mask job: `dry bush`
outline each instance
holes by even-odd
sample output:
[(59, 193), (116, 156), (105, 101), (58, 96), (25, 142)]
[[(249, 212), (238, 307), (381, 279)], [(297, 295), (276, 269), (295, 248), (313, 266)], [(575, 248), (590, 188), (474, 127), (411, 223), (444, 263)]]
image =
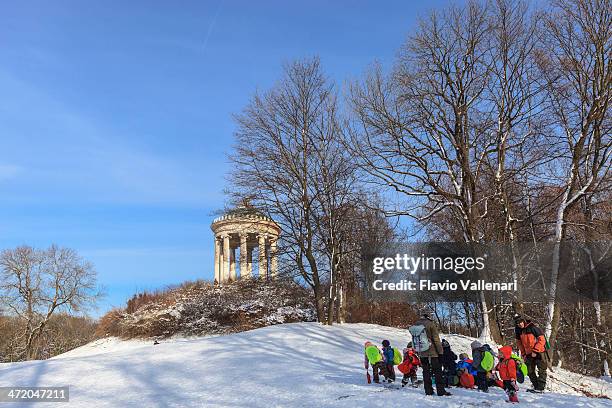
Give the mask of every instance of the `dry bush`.
[(152, 303), (159, 304), (168, 304), (172, 302), (171, 297), (173, 290), (172, 288), (169, 288), (165, 290), (158, 290), (151, 292), (145, 291), (141, 293), (133, 295), (127, 302), (126, 313), (133, 313), (145, 306)]
[(120, 323), (124, 314), (123, 310), (118, 308), (114, 308), (108, 312), (103, 316), (99, 319), (98, 324), (95, 331), (95, 335), (97, 338), (109, 336), (114, 336), (118, 337), (122, 336)]
[(25, 356), (25, 350), (23, 346), (23, 341), (22, 337), (24, 321), (18, 319), (13, 317), (4, 316), (0, 316), (0, 333), (2, 334), (0, 337), (0, 362), (22, 361)]
[(402, 302), (368, 302), (364, 301), (349, 305), (348, 321), (355, 323), (361, 322), (377, 324), (394, 327), (407, 327), (414, 323), (418, 319), (418, 315), (410, 304)]

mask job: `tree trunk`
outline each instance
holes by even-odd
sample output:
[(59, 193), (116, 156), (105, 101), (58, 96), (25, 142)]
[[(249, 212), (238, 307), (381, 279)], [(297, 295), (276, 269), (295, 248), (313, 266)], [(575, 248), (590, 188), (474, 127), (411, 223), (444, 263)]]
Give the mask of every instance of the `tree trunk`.
[(317, 286), (314, 291), (315, 293), (315, 303), (317, 315), (317, 319), (320, 323), (325, 324), (327, 324), (327, 317), (325, 313), (325, 309), (324, 302), (325, 304), (325, 299), (321, 292), (322, 292), (320, 286)]

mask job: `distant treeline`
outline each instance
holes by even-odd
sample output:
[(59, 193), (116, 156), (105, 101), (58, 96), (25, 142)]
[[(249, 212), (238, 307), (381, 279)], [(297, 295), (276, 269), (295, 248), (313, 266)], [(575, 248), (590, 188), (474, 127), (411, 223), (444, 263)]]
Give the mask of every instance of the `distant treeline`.
[[(93, 340), (97, 322), (90, 318), (73, 316), (63, 313), (51, 317), (43, 334), (38, 341), (31, 357), (33, 359), (46, 359), (66, 352), (83, 345)], [(0, 362), (9, 362), (22, 361), (26, 359), (25, 350), (23, 346), (25, 341), (24, 337), (26, 321), (18, 317), (12, 316), (0, 316)]]

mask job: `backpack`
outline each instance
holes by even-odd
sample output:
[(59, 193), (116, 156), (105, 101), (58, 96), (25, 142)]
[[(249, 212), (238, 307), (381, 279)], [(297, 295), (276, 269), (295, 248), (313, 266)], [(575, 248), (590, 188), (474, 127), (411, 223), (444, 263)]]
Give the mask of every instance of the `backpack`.
[(409, 331), (412, 336), (412, 341), (414, 350), (419, 353), (424, 352), (430, 349), (431, 344), (427, 336), (426, 329), (424, 325), (414, 325), (409, 328)]
[(412, 364), (409, 358), (407, 360), (403, 362), (398, 365), (398, 370), (403, 374), (408, 374), (411, 370), (413, 365)]
[(398, 365), (402, 363), (403, 357), (403, 356), (399, 349), (395, 348), (393, 348), (394, 354), (393, 363), (394, 365)]
[(481, 368), (488, 372), (492, 370), (494, 366), (494, 358), (491, 352), (485, 350), (485, 351), (482, 352), (482, 356), (481, 365), (480, 363)]
[(514, 361), (515, 359), (516, 367), (517, 367), (516, 372), (517, 378), (517, 382), (522, 383), (524, 382), (524, 380), (528, 373), (528, 370), (526, 365), (522, 359), (518, 356), (512, 352), (511, 357)]
[(373, 365), (377, 363), (382, 360), (382, 356), (377, 346), (372, 345), (367, 347), (366, 346), (365, 352), (367, 357), (370, 364)]
[(524, 381), (525, 380), (525, 376), (520, 368), (517, 365), (516, 377), (517, 375), (517, 382), (522, 384)]

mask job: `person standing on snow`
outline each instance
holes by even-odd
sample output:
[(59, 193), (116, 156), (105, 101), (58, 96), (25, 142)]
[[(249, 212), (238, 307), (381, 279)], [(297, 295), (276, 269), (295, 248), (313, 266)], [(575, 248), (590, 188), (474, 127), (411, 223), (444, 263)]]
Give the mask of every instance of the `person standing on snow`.
[(391, 346), (389, 340), (383, 340), (382, 343), (383, 348), (382, 349), (382, 353), (384, 358), (384, 362), (386, 366), (386, 371), (388, 375), (386, 377), (388, 382), (390, 383), (395, 381), (396, 377), (395, 378), (394, 359), (395, 351)]
[(421, 364), (420, 360), (414, 349), (413, 350), (412, 342), (409, 342), (403, 352), (403, 365), (405, 369), (402, 381), (402, 387), (406, 386), (410, 382), (414, 386), (418, 386), (417, 373), (417, 369)]
[[(370, 365), (372, 366), (373, 374), (373, 379), (374, 383), (380, 383), (380, 379), (379, 376), (382, 375), (387, 379), (389, 374), (388, 374), (385, 363), (384, 359), (383, 354), (372, 342), (366, 341), (364, 347), (365, 347), (364, 358), (364, 366), (367, 371)], [(369, 373), (368, 375), (368, 383), (369, 381)]]
[(456, 365), (457, 355), (453, 352), (449, 343), (446, 339), (442, 339), (443, 354), (440, 358), (443, 374), (445, 381), (447, 387), (453, 386), (452, 378), (456, 376)]
[(451, 394), (444, 389), (444, 380), (442, 374), (440, 358), (443, 354), (443, 349), (439, 334), (439, 330), (428, 314), (424, 313), (421, 319), (408, 329), (412, 335), (412, 343), (420, 358), (423, 370), (423, 377), (425, 392), (426, 395), (433, 395), (433, 390), (432, 377), (435, 377), (436, 390), (438, 396), (450, 396)]
[(546, 352), (546, 340), (543, 331), (531, 321), (527, 320), (517, 313), (514, 317), (515, 323), (515, 331), (518, 347), (528, 369), (528, 375), (534, 388), (530, 392), (542, 393), (546, 387), (548, 359)]
[(518, 403), (518, 387), (516, 383), (517, 377), (517, 366), (516, 362), (512, 357), (512, 350), (511, 346), (504, 346), (499, 349), (499, 362), (496, 368), (503, 383), (503, 387), (508, 397), (508, 402), (514, 403)]

